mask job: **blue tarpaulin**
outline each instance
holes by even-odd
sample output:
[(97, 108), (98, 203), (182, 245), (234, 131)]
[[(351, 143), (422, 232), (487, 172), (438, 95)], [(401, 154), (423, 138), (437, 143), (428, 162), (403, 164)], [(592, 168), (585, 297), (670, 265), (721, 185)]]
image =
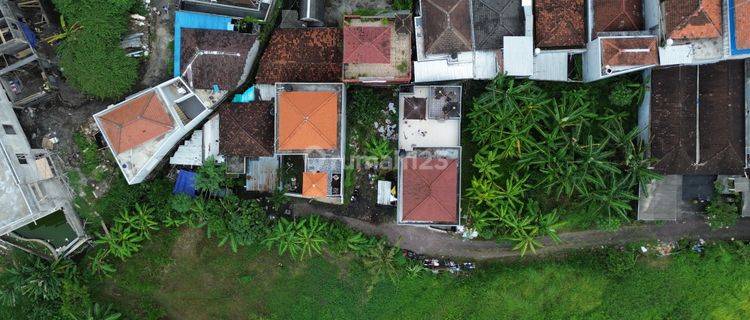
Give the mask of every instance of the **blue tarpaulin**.
[(180, 56), (181, 48), (181, 29), (184, 28), (200, 29), (217, 30), (233, 30), (233, 27), (231, 23), (232, 18), (224, 16), (184, 11), (177, 11), (175, 16), (174, 31), (174, 46), (173, 71), (174, 77), (180, 76), (181, 72)]
[(241, 94), (235, 94), (233, 98), (232, 103), (246, 103), (250, 102), (255, 101), (255, 90), (254, 86), (251, 86), (251, 87)]
[(191, 197), (196, 197), (196, 192), (195, 185), (196, 173), (191, 171), (183, 170), (179, 170), (177, 176), (173, 192), (173, 194), (183, 194), (187, 195)]
[(37, 44), (37, 38), (35, 34), (26, 23), (19, 21), (19, 24), (27, 40), (31, 46), (35, 48)]

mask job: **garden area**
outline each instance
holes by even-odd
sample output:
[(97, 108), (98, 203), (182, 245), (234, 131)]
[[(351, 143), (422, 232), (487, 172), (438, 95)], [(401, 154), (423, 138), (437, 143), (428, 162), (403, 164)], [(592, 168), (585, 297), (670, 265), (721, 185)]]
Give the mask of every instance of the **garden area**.
[(353, 86), (348, 88), (347, 116), (347, 145), (346, 154), (347, 158), (344, 179), (345, 194), (344, 199), (347, 207), (342, 213), (365, 221), (378, 222), (392, 219), (395, 214), (395, 207), (377, 205), (377, 180), (391, 181), (393, 185), (397, 184), (395, 157), (398, 141), (397, 137), (398, 131), (398, 92), (392, 88), (382, 88), (374, 89)]
[(537, 82), (500, 77), (489, 84), (484, 92), (475, 99), (465, 118), (464, 146), (468, 155), (474, 153), (464, 177), (472, 177), (464, 185), (464, 215), (468, 216), (468, 225), (476, 230), (482, 238), (511, 240), (521, 252), (532, 251), (539, 247), (538, 236), (548, 236), (556, 240), (558, 231), (596, 228), (614, 231), (632, 219), (639, 186), (660, 177), (649, 169), (653, 161), (644, 157), (644, 146), (638, 140), (640, 130), (636, 126), (636, 113), (643, 95), (641, 79), (635, 77), (592, 84), (562, 84)]

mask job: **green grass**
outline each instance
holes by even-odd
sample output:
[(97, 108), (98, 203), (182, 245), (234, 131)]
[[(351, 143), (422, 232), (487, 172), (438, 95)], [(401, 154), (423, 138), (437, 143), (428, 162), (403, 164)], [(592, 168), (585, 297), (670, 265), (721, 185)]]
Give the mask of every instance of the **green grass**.
[(380, 282), (368, 294), (369, 276), (353, 257), (321, 256), (297, 262), (257, 247), (247, 247), (234, 254), (224, 247), (216, 247), (215, 241), (202, 238), (185, 252), (176, 253), (169, 247), (186, 243), (171, 236), (164, 241), (146, 246), (143, 251), (119, 267), (114, 279), (98, 286), (105, 299), (116, 303), (133, 318), (145, 317), (144, 309), (164, 311), (170, 318), (189, 319), (252, 319), (260, 317), (273, 319), (607, 319), (747, 319), (750, 315), (750, 259), (726, 253), (722, 247), (710, 247), (705, 257), (685, 252), (666, 258), (642, 258), (633, 270), (619, 278), (607, 272), (606, 258), (597, 252), (581, 252), (559, 261), (552, 260), (510, 264), (483, 264), (475, 274), (461, 276), (424, 274), (418, 278), (402, 278), (397, 282)]

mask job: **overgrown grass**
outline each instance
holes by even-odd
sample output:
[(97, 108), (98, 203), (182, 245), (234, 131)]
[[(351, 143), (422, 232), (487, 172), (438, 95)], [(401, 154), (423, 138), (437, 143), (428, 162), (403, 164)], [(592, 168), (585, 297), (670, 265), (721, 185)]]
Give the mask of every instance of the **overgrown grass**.
[[(150, 309), (157, 300), (170, 318), (219, 319), (241, 318), (300, 319), (477, 319), (747, 319), (750, 315), (750, 280), (747, 276), (750, 266), (746, 249), (739, 255), (732, 244), (708, 247), (706, 256), (684, 251), (673, 257), (640, 259), (633, 269), (617, 275), (610, 271), (607, 255), (600, 251), (577, 252), (562, 261), (541, 261), (508, 265), (498, 264), (482, 264), (474, 275), (462, 276), (425, 274), (417, 278), (401, 278), (397, 282), (381, 281), (369, 294), (366, 289), (369, 283), (368, 273), (350, 257), (317, 256), (299, 263), (257, 247), (244, 247), (235, 255), (205, 239), (191, 247), (187, 254), (170, 253), (166, 244), (149, 246), (120, 268), (114, 279), (100, 287), (107, 299), (132, 309), (134, 318), (141, 317), (144, 303)], [(173, 243), (180, 247), (180, 239)]]

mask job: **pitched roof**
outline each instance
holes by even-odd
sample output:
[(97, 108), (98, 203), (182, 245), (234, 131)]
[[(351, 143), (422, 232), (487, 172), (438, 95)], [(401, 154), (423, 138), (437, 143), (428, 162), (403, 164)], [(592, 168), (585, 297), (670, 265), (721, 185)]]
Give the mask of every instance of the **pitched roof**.
[(422, 120), (426, 119), (426, 109), (427, 99), (425, 98), (409, 97), (404, 98), (403, 117), (405, 119), (409, 119)]
[(304, 172), (302, 180), (303, 180), (302, 193), (303, 196), (312, 197), (328, 197), (328, 177), (326, 172)]
[(716, 38), (722, 36), (722, 0), (665, 0), (662, 4), (664, 8), (665, 32), (667, 38), (679, 40), (686, 39), (693, 39)]
[(220, 142), (219, 144), (220, 154), (227, 155), (253, 157), (272, 156), (274, 153), (273, 147), (274, 137), (274, 132), (273, 103), (261, 101), (243, 104), (228, 103), (223, 106), (220, 111)]
[(534, 30), (535, 46), (541, 48), (572, 48), (585, 46), (586, 42), (586, 34), (585, 11), (584, 0), (536, 0), (534, 3), (534, 9), (535, 25)]
[(658, 58), (657, 41), (656, 37), (638, 37), (636, 38), (604, 38), (601, 40), (602, 52), (602, 66), (639, 66), (654, 65), (658, 64)]
[(643, 0), (595, 0), (593, 5), (594, 7), (594, 28), (593, 26), (594, 37), (600, 32), (635, 31), (639, 31), (644, 29), (643, 5)]
[(316, 149), (329, 150), (336, 149), (338, 144), (338, 93), (329, 91), (286, 91), (279, 93), (278, 110), (278, 149), (287, 151), (294, 150), (312, 150)]
[(472, 32), (471, 30), (469, 0), (422, 0), (422, 16), (424, 39), (425, 52), (428, 54), (448, 54), (472, 50)]
[[(211, 89), (214, 84), (218, 84), (221, 90), (233, 90), (240, 84), (247, 60), (248, 54), (256, 40), (257, 36), (249, 34), (223, 30), (191, 29), (182, 29), (181, 33), (180, 60), (182, 65), (180, 69), (182, 73), (191, 65), (191, 76), (187, 78), (192, 82), (193, 87), (199, 89)], [(223, 52), (223, 54), (218, 54), (214, 52)]]
[(436, 159), (428, 158), (405, 157), (402, 164), (403, 168), (402, 185), (403, 190), (402, 221), (444, 223), (453, 224), (458, 223), (458, 197), (459, 191), (458, 182), (458, 159), (447, 159), (447, 165), (436, 165)]
[(262, 56), (256, 77), (256, 83), (271, 84), (279, 82), (335, 82), (340, 81), (342, 74), (342, 31), (337, 28), (319, 28), (285, 29), (275, 29), (268, 45)]
[(734, 34), (736, 46), (739, 49), (750, 49), (750, 0), (734, 0)]
[(685, 66), (654, 70), (652, 74), (651, 123), (651, 155), (658, 160), (654, 170), (664, 174), (742, 174), (744, 169), (744, 83), (743, 60), (732, 60), (715, 64), (698, 66)]
[(343, 30), (344, 36), (343, 63), (370, 63), (385, 64), (390, 63), (391, 55), (391, 27), (355, 26), (345, 26)]
[(172, 118), (169, 114), (164, 104), (153, 90), (132, 100), (124, 102), (123, 104), (110, 112), (100, 116), (100, 122), (111, 148), (118, 154), (135, 148), (146, 142), (159, 137), (170, 131), (174, 128), (174, 122)]
[(523, 8), (520, 1), (514, 0), (474, 0), (472, 3), (473, 23), (476, 48), (480, 50), (488, 50), (503, 49), (503, 36), (515, 36), (524, 35), (524, 17)]

